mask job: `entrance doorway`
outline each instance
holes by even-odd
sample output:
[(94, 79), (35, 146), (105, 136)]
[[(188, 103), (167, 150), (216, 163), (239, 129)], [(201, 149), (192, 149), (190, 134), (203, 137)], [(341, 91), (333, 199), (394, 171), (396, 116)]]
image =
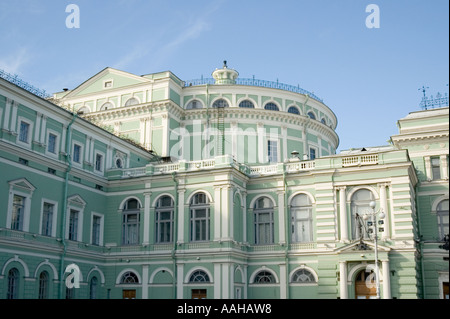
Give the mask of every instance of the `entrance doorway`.
[(443, 298), (445, 299), (449, 299), (449, 284), (448, 282), (444, 282), (443, 285)]
[(206, 299), (207, 297), (207, 290), (205, 289), (192, 289), (191, 292), (191, 298), (194, 299)]
[[(376, 297), (376, 288), (375, 279), (370, 271), (368, 271), (364, 269), (364, 270), (360, 271), (357, 276), (355, 280), (355, 298), (358, 299), (375, 299)], [(367, 278), (371, 275), (371, 279)], [(369, 280), (367, 284), (366, 280)]]
[(123, 292), (123, 299), (136, 299), (136, 290), (132, 289), (124, 289)]

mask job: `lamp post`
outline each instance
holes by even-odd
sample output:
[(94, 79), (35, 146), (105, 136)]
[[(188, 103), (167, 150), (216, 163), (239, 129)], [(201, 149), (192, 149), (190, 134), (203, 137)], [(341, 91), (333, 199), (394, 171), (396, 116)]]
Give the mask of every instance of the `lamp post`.
[(377, 228), (378, 230), (377, 214), (379, 219), (384, 219), (385, 215), (383, 211), (381, 209), (375, 212), (375, 208), (376, 204), (374, 200), (369, 203), (370, 209), (371, 207), (371, 212), (365, 214), (363, 217), (364, 220), (368, 220), (370, 216), (370, 218), (373, 226), (374, 226), (374, 230), (375, 234), (374, 233), (375, 253), (375, 259), (376, 287), (376, 291), (377, 299), (380, 299), (380, 281), (379, 276), (378, 255), (378, 235)]

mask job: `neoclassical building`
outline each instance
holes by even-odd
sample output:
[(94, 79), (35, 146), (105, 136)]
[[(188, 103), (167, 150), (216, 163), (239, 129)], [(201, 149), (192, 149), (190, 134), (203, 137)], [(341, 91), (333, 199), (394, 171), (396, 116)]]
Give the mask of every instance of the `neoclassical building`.
[(448, 250), (440, 248), (448, 231), (448, 107), (410, 113), (398, 121), (399, 131), (388, 146), (357, 148), (335, 154), (339, 143), (336, 114), (318, 97), (300, 87), (253, 79), (243, 79), (225, 64), (214, 71), (211, 78), (183, 82), (170, 71), (139, 76), (107, 67), (72, 90), (64, 90), (48, 98), (40, 97), (25, 87), (0, 78), (0, 298), (214, 298), (219, 299), (240, 298), (374, 298), (378, 293), (381, 298), (448, 298)]

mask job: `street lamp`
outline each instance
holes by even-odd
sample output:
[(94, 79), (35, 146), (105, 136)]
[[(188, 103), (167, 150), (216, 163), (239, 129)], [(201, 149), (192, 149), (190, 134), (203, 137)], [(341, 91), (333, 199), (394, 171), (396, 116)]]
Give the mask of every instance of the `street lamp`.
[(375, 235), (374, 233), (375, 251), (375, 261), (376, 283), (376, 289), (377, 299), (380, 299), (380, 281), (379, 276), (378, 255), (378, 242), (377, 227), (378, 229), (377, 214), (379, 219), (384, 219), (385, 215), (383, 211), (380, 209), (377, 211), (375, 211), (375, 207), (376, 205), (375, 201), (371, 201), (369, 204), (370, 208), (371, 208), (371, 212), (366, 213), (363, 217), (364, 220), (368, 220), (370, 216), (371, 221), (374, 226), (375, 230), (374, 229)]

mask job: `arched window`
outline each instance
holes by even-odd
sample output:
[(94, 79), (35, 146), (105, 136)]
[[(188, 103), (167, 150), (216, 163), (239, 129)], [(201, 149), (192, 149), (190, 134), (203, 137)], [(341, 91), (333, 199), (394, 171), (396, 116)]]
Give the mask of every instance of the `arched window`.
[(214, 102), (212, 106), (214, 108), (222, 108), (229, 107), (228, 102), (224, 99), (219, 99), (215, 101)]
[(274, 243), (274, 222), (273, 217), (274, 207), (273, 203), (271, 199), (267, 197), (261, 197), (255, 202), (254, 207), (254, 222), (255, 240), (255, 244), (261, 244), (261, 245)]
[(97, 294), (98, 280), (95, 276), (91, 278), (90, 282), (89, 291), (89, 295), (90, 299), (97, 299)]
[(275, 276), (274, 278), (273, 274), (267, 271), (261, 271), (255, 276), (253, 284), (254, 283), (257, 284), (267, 284), (276, 283)]
[(49, 287), (49, 276), (47, 271), (43, 271), (40, 273), (39, 280), (39, 284), (38, 299), (48, 299)]
[(81, 115), (79, 116), (89, 113), (89, 108), (85, 106), (82, 107), (77, 110), (77, 115)]
[(295, 196), (292, 200), (290, 208), (292, 225), (292, 242), (310, 242), (313, 240), (312, 215), (312, 203), (309, 197), (305, 194), (300, 194)]
[(326, 125), (326, 121), (325, 118), (322, 118), (321, 121), (322, 124)]
[(252, 101), (248, 100), (244, 100), (239, 103), (239, 107), (244, 108), (254, 108), (254, 105)]
[(210, 282), (210, 279), (207, 273), (201, 270), (196, 270), (198, 271), (193, 272), (190, 277), (189, 280), (190, 283), (196, 283), (201, 282), (203, 283)]
[(277, 105), (274, 103), (270, 102), (266, 104), (265, 103), (264, 109), (269, 110), (275, 111), (279, 111), (279, 109)]
[(290, 106), (288, 109), (288, 113), (295, 114), (299, 115), (300, 113), (299, 109), (295, 106)]
[(134, 245), (139, 243), (139, 235), (140, 213), (140, 205), (137, 199), (132, 198), (127, 200), (124, 205), (122, 209), (122, 245)]
[(7, 294), (6, 299), (18, 299), (19, 281), (20, 281), (19, 272), (16, 268), (13, 268), (9, 270), (7, 280)]
[(316, 120), (316, 117), (314, 113), (310, 111), (310, 112), (307, 113), (307, 116), (312, 119), (315, 120)]
[(191, 101), (187, 104), (186, 109), (199, 109), (203, 107), (201, 102), (198, 100), (193, 100)]
[(137, 284), (139, 283), (139, 279), (137, 275), (133, 272), (131, 271), (127, 271), (122, 275), (120, 283), (123, 284)]
[(206, 241), (210, 239), (210, 208), (208, 196), (204, 193), (201, 192), (196, 194), (191, 198), (190, 205), (190, 237), (191, 241)]
[(169, 243), (173, 241), (173, 231), (174, 209), (174, 202), (170, 196), (161, 196), (158, 200), (156, 204), (155, 214), (156, 224), (156, 243)]
[(360, 189), (353, 194), (351, 198), (351, 203), (352, 225), (352, 238), (355, 239), (363, 238), (368, 239), (369, 235), (367, 231), (367, 226), (365, 222), (362, 217), (366, 213), (371, 211), (369, 204), (372, 201), (374, 201), (374, 197), (372, 192), (367, 189)]
[(315, 283), (316, 281), (314, 276), (309, 270), (305, 269), (299, 269), (293, 274), (291, 283)]
[(129, 98), (125, 103), (125, 107), (139, 104), (139, 102), (137, 98), (131, 97), (133, 98)]
[(436, 211), (438, 220), (439, 234), (439, 239), (443, 239), (445, 235), (449, 235), (449, 201), (450, 200), (446, 199), (440, 202), (437, 207)]
[(111, 102), (107, 102), (105, 103), (100, 107), (100, 111), (103, 111), (113, 108), (113, 104)]

